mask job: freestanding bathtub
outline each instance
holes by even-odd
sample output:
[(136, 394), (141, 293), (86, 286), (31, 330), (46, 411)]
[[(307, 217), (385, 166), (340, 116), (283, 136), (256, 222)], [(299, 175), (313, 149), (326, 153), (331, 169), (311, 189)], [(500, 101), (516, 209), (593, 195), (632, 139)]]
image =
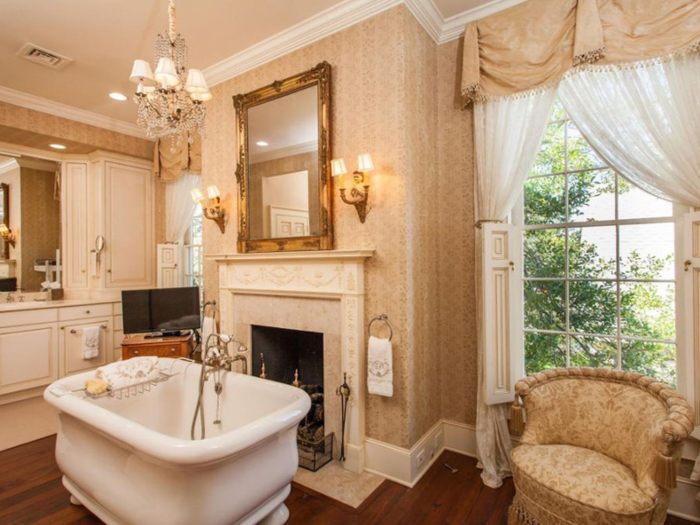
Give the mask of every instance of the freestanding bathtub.
[(216, 396), (212, 379), (206, 382), (204, 392), (206, 439), (190, 441), (190, 427), (197, 399), (200, 365), (166, 358), (159, 360), (158, 367), (177, 374), (141, 394), (126, 398), (106, 397), (92, 399), (68, 392), (82, 388), (94, 371), (65, 378), (49, 385), (43, 397), (61, 412), (56, 448), (56, 458), (73, 503), (84, 505), (107, 524), (222, 525), (264, 523), (275, 524), (284, 523), (289, 514), (283, 503), (290, 491), (290, 483), (297, 469), (296, 426), (310, 408), (310, 399), (301, 389), (237, 373), (222, 373), (221, 424), (215, 425)]

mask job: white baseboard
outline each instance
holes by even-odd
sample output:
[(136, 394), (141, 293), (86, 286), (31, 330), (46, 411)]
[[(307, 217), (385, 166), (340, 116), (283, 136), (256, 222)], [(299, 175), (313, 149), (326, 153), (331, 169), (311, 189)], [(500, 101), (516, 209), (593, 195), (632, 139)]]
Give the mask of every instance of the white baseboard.
[(474, 427), (451, 421), (440, 420), (410, 449), (399, 447), (369, 438), (365, 438), (365, 470), (371, 473), (385, 478), (410, 488), (416, 484), (444, 450), (449, 450), (476, 458), (476, 444)]

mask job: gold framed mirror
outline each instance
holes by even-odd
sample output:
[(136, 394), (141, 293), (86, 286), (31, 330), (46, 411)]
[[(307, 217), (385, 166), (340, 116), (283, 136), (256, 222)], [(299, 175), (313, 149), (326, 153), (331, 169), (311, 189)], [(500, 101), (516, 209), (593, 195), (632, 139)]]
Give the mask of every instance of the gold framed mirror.
[[(0, 211), (0, 222), (8, 228), (10, 224), (9, 219), (9, 185), (6, 183), (0, 183), (0, 205), (2, 208)], [(0, 238), (0, 259), (9, 259), (9, 242), (2, 238)]]
[(330, 174), (330, 96), (331, 66), (324, 61), (312, 69), (245, 94), (236, 95), (233, 99), (237, 121), (238, 149), (238, 163), (236, 175), (239, 190), (238, 207), (238, 252), (251, 252), (333, 250), (331, 181)]

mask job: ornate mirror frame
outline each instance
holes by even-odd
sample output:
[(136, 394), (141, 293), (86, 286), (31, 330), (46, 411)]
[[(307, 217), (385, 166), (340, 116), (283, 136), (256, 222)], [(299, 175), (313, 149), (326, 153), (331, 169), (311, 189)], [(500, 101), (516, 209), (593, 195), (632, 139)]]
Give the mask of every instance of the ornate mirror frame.
[[(2, 221), (9, 229), (9, 185), (3, 182), (0, 186), (0, 191), (2, 192), (2, 196), (3, 216)], [(9, 250), (10, 246), (8, 242), (2, 239), (0, 250), (0, 259), (9, 259)]]
[[(255, 252), (333, 250), (332, 201), (332, 188), (330, 173), (331, 147), (330, 134), (330, 109), (331, 65), (324, 61), (308, 71), (298, 74), (245, 94), (240, 94), (233, 97), (237, 120), (238, 164), (235, 174), (239, 189), (238, 204), (238, 253)], [(250, 239), (248, 140), (248, 110), (253, 107), (291, 94), (314, 85), (318, 85), (318, 116), (319, 148), (318, 152), (319, 172), (319, 234), (310, 236), (270, 239)]]

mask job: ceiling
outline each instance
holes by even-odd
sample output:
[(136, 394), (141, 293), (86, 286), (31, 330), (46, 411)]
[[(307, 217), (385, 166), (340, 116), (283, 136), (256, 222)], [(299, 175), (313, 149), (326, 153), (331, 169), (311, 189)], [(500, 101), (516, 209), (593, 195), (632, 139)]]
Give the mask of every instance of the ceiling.
[[(0, 19), (2, 23), (0, 34), (0, 85), (25, 93), (122, 121), (134, 123), (136, 119), (136, 106), (131, 101), (117, 102), (107, 97), (110, 92), (122, 92), (131, 98), (134, 86), (127, 81), (133, 60), (139, 58), (153, 62), (155, 35), (164, 31), (167, 24), (167, 0), (101, 0), (97, 1), (67, 0), (47, 2), (43, 0), (0, 1)], [(178, 11), (178, 30), (188, 41), (190, 67), (205, 69), (291, 27), (332, 8), (341, 10), (362, 0), (297, 0), (282, 2), (275, 0), (175, 0)], [(28, 61), (15, 55), (25, 43), (31, 43), (75, 60), (62, 70), (55, 70)], [(419, 0), (419, 4), (434, 3), (444, 20), (466, 11), (491, 4), (494, 0)]]

